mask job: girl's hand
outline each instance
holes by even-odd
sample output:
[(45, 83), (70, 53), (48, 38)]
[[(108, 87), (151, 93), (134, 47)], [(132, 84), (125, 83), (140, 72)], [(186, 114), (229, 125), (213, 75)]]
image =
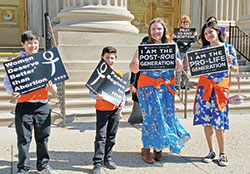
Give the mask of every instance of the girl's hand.
[(51, 94), (55, 95), (57, 92), (56, 86), (50, 81), (52, 80), (48, 81), (48, 82), (45, 87), (46, 87), (46, 88)]
[(227, 53), (228, 64), (231, 65), (232, 64), (233, 56), (228, 54)]
[(13, 91), (12, 96), (14, 99), (19, 99), (17, 98), (21, 97), (20, 93), (18, 92), (14, 92)]

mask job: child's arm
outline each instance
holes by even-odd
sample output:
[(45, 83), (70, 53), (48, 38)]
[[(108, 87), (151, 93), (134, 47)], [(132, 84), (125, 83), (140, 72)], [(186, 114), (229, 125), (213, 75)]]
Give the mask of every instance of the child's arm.
[(3, 83), (4, 81), (4, 86), (6, 90), (9, 95), (12, 95), (13, 91), (10, 81), (7, 75), (4, 77)]
[(3, 83), (4, 81), (4, 86), (8, 94), (10, 95), (15, 99), (19, 98), (20, 97), (20, 93), (18, 92), (14, 92), (9, 79), (7, 75), (4, 77)]
[(90, 89), (89, 94), (93, 99), (105, 100), (104, 99), (102, 96), (98, 95), (97, 95), (92, 91)]
[(139, 67), (138, 69), (139, 63), (138, 56), (137, 55), (137, 51), (136, 51), (132, 60), (129, 66), (130, 66), (130, 70), (134, 73), (140, 72), (139, 71)]
[(46, 88), (51, 94), (55, 95), (57, 92), (57, 88), (55, 84), (54, 84), (50, 81), (46, 84)]

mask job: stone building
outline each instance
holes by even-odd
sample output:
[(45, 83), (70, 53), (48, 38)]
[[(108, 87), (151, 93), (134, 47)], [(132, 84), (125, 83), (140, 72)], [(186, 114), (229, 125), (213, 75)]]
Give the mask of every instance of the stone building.
[[(41, 41), (41, 46), (45, 46), (44, 37), (44, 24), (43, 13), (48, 12), (52, 22), (58, 48), (69, 75), (69, 79), (66, 83), (65, 99), (66, 115), (77, 114), (95, 115), (94, 105), (95, 101), (90, 98), (88, 94), (88, 90), (84, 87), (84, 82), (86, 82), (99, 61), (102, 48), (108, 45), (118, 48), (118, 61), (114, 67), (124, 73), (129, 71), (129, 63), (133, 56), (138, 44), (146, 34), (148, 25), (151, 20), (156, 17), (162, 17), (171, 32), (174, 28), (180, 26), (180, 17), (183, 15), (189, 15), (192, 21), (191, 27), (196, 28), (198, 34), (207, 17), (212, 16), (217, 17), (219, 26), (227, 26), (231, 23), (240, 27), (245, 31), (250, 33), (250, 4), (249, 0), (41, 0), (40, 0), (0, 0), (0, 47), (8, 47), (19, 46), (20, 34), (27, 29), (35, 31), (40, 35)], [(179, 113), (183, 113), (183, 104), (177, 99), (176, 106)], [(123, 113), (130, 113), (132, 102), (129, 100), (129, 107), (123, 108)], [(2, 112), (9, 112), (13, 106), (6, 106), (1, 107)], [(191, 114), (192, 108), (192, 101), (188, 103), (188, 110)], [(249, 105), (240, 108), (248, 110), (249, 110)], [(4, 74), (3, 68), (1, 73)], [(248, 65), (248, 72), (250, 68)], [(51, 106), (56, 108), (58, 106)], [(236, 107), (235, 110), (240, 109)]]
[[(41, 38), (44, 38), (43, 34), (44, 28), (43, 13), (47, 11), (55, 24), (57, 24), (61, 19), (61, 23), (57, 28), (57, 30), (96, 32), (123, 32), (137, 33), (135, 26), (142, 32), (145, 32), (147, 26), (151, 19), (159, 16), (163, 18), (169, 28), (178, 27), (180, 16), (185, 14), (191, 17), (192, 23), (192, 27), (198, 28), (198, 31), (208, 16), (212, 15), (217, 17), (219, 21), (219, 25), (227, 25), (231, 22), (236, 24), (249, 33), (250, 31), (250, 2), (247, 0), (144, 0), (140, 1), (134, 0), (10, 0), (1, 0), (0, 5), (0, 46), (15, 46), (19, 45), (19, 39), (20, 33), (27, 29), (35, 31), (40, 34)], [(111, 21), (116, 24), (115, 31), (111, 28), (112, 24)], [(129, 23), (132, 19), (132, 25)], [(89, 16), (85, 15), (89, 12)]]

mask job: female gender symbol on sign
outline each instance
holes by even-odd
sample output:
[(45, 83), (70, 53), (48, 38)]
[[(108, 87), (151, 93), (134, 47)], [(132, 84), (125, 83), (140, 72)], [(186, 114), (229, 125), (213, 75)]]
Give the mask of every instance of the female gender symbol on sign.
[(107, 70), (107, 66), (108, 66), (104, 61), (100, 67), (100, 72), (98, 68), (97, 70), (98, 76), (90, 85), (94, 85), (100, 78), (103, 78), (104, 80), (105, 76), (103, 73)]
[[(53, 61), (54, 55), (52, 51), (47, 51), (43, 53), (43, 58), (49, 62), (42, 62), (42, 64), (51, 64), (52, 68), (51, 77), (55, 74), (55, 64), (59, 59), (57, 56)], [(50, 53), (50, 57), (46, 57), (47, 52), (49, 55)]]

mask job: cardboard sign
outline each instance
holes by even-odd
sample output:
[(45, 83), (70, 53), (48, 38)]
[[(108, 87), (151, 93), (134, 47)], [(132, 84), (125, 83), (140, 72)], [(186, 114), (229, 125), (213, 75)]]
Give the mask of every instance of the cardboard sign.
[(194, 28), (175, 28), (174, 30), (175, 38), (180, 39), (184, 42), (190, 42), (196, 37), (193, 35), (196, 29)]
[(97, 94), (103, 97), (104, 99), (117, 106), (119, 106), (122, 101), (123, 100), (125, 95), (125, 91), (128, 81), (128, 77), (127, 75), (126, 79), (119, 76), (102, 58), (101, 60), (94, 71), (86, 84), (86, 86), (96, 94)]
[(140, 70), (148, 70), (167, 69), (175, 69), (176, 64), (175, 63), (177, 47), (175, 43), (170, 43), (172, 44), (155, 44), (139, 45), (138, 48), (139, 69)]
[(35, 54), (19, 58), (3, 63), (8, 76), (12, 85), (13, 91), (18, 92), (22, 95), (26, 94), (31, 92), (43, 88), (47, 84), (50, 79), (54, 85), (55, 84), (68, 79), (68, 76), (65, 69), (59, 54), (57, 48), (51, 48), (53, 49), (43, 51)]
[(203, 49), (195, 51), (187, 52), (187, 57), (188, 57), (191, 75), (192, 76), (202, 75), (212, 73), (226, 71), (228, 70), (228, 64), (225, 49), (224, 44), (223, 46), (211, 47), (212, 48)]

